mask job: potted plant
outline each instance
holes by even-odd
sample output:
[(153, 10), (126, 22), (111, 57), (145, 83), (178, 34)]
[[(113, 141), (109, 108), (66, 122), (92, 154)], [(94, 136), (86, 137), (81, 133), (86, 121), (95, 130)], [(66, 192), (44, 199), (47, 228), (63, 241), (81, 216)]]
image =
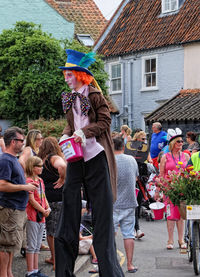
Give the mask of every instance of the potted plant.
[(169, 197), (170, 201), (175, 205), (179, 206), (179, 209), (182, 217), (184, 218), (185, 208), (186, 205), (200, 205), (200, 172), (194, 172), (192, 166), (191, 166), (184, 169), (180, 168), (178, 173), (175, 171), (171, 171), (165, 178), (159, 177), (156, 180), (156, 184), (159, 189), (161, 194), (163, 194), (167, 197)]

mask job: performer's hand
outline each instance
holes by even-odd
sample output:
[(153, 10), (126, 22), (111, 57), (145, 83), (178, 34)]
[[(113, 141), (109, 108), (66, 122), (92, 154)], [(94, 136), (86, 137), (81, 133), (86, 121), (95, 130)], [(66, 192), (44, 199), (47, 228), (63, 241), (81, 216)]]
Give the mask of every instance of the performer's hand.
[(79, 135), (78, 137), (74, 132), (73, 136), (75, 137), (74, 140), (77, 144), (79, 142), (82, 143), (82, 139)]
[(54, 189), (58, 189), (62, 187), (64, 184), (64, 182), (65, 180), (61, 178), (60, 178), (54, 183), (52, 184), (55, 184)]

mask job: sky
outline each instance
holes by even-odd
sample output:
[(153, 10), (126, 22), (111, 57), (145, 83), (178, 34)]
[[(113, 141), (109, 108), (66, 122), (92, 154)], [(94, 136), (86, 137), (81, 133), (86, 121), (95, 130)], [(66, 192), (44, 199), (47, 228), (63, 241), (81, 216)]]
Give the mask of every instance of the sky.
[(122, 1), (123, 0), (94, 0), (94, 1), (97, 5), (106, 19), (110, 19), (110, 18), (113, 14), (119, 5)]

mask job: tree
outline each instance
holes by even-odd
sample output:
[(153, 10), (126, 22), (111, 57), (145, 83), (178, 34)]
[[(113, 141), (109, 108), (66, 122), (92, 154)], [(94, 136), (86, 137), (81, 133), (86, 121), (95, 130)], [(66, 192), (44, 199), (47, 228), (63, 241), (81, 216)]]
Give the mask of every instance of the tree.
[(1, 81), (0, 88), (0, 114), (8, 119), (12, 119), (14, 124), (17, 124), (21, 126), (27, 122), (28, 115), (31, 119), (35, 119), (41, 116), (45, 118), (52, 117), (57, 117), (62, 114), (62, 108), (60, 98), (60, 92), (64, 89), (65, 85), (62, 75), (57, 67), (61, 64), (63, 64), (64, 56), (63, 50), (58, 41), (42, 31), (41, 28), (32, 23), (18, 22), (13, 29), (8, 30), (4, 30), (0, 37), (0, 77)]
[[(67, 90), (65, 82), (61, 70), (57, 67), (64, 65), (66, 61), (66, 54), (63, 48), (63, 41), (62, 43), (41, 30), (41, 27), (32, 23), (22, 21), (17, 23), (13, 29), (5, 30), (0, 35), (0, 113), (1, 117), (12, 120), (15, 125), (26, 127), (28, 118), (33, 120), (41, 117), (45, 119), (56, 118), (63, 116), (60, 93)], [(106, 92), (105, 82), (108, 77), (103, 68), (103, 61), (97, 56), (97, 63), (92, 68), (97, 80)], [(83, 52), (89, 52), (89, 49), (74, 41), (70, 42), (65, 41), (64, 46)]]

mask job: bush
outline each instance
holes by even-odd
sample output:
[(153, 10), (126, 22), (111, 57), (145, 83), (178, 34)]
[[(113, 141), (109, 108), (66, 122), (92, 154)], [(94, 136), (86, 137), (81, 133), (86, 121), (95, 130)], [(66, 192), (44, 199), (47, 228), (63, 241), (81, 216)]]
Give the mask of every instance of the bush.
[(33, 129), (37, 129), (40, 130), (43, 136), (43, 137), (52, 136), (58, 138), (62, 136), (62, 132), (65, 127), (67, 123), (66, 119), (61, 119), (53, 120), (55, 119), (46, 120), (42, 118), (37, 119), (39, 120), (34, 120), (29, 122), (28, 127), (29, 130)]

